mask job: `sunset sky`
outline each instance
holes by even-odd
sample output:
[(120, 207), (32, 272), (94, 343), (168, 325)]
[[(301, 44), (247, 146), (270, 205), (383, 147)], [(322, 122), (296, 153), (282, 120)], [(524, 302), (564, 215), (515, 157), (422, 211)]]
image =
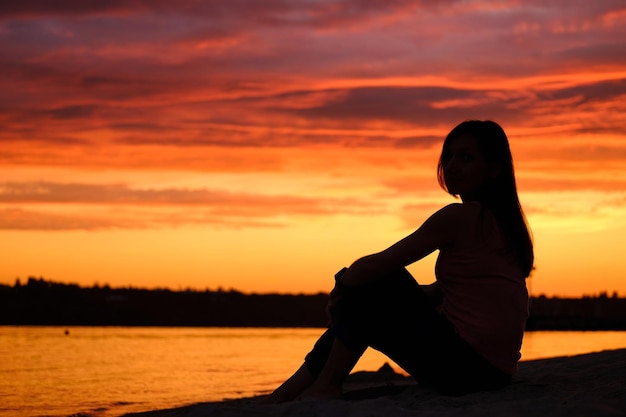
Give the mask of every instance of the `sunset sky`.
[[(532, 294), (575, 296), (615, 291), (626, 297), (626, 4), (623, 0), (427, 1), (389, 0), (67, 1), (4, 1), (0, 9), (0, 283), (9, 284), (35, 276), (69, 284), (237, 290), (248, 292), (312, 293), (331, 289), (333, 273), (362, 255), (382, 250), (419, 226), (431, 212), (455, 200), (438, 187), (435, 169), (442, 141), (449, 130), (464, 119), (495, 119), (509, 135), (515, 162), (520, 197), (535, 237), (537, 268), (529, 283)], [(409, 268), (421, 283), (433, 282), (433, 256)]]

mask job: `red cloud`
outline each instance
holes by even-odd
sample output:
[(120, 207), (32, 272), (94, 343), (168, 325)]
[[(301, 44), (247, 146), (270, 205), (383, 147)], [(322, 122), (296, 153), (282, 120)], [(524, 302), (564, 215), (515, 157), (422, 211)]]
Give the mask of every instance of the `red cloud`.
[[(285, 220), (276, 220), (282, 216), (312, 216), (340, 214), (365, 214), (382, 210), (383, 206), (379, 203), (351, 198), (315, 198), (281, 195), (270, 195), (235, 193), (221, 190), (199, 189), (134, 189), (124, 185), (113, 184), (105, 185), (69, 183), (32, 182), (28, 183), (0, 183), (0, 204), (6, 205), (0, 229), (28, 229), (49, 230), (72, 229), (139, 228), (173, 226), (196, 223), (227, 227), (278, 227), (285, 224)], [(112, 210), (111, 206), (125, 206), (124, 210)], [(50, 205), (64, 207), (62, 214)]]

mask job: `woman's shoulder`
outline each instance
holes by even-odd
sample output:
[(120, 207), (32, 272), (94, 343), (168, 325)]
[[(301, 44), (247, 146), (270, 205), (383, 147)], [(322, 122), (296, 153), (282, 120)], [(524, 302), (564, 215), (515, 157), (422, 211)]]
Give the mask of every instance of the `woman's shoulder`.
[(454, 240), (461, 238), (461, 236), (474, 233), (481, 218), (481, 208), (480, 204), (474, 203), (452, 203), (443, 207), (432, 216), (432, 220), (446, 228), (454, 238)]
[(452, 203), (445, 206), (439, 210), (436, 214), (450, 219), (454, 219), (467, 220), (468, 217), (475, 217), (480, 213), (482, 209), (480, 203), (471, 202), (466, 203)]

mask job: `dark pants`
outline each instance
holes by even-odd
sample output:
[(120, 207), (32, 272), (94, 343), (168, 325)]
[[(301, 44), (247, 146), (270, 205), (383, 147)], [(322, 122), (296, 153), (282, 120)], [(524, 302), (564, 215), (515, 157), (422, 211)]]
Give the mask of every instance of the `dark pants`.
[(333, 323), (320, 338), (304, 360), (313, 377), (319, 375), (329, 355), (333, 343), (336, 337), (358, 356), (369, 346), (385, 354), (412, 376), (421, 384), (451, 395), (458, 395), (476, 391), (497, 389), (510, 382), (511, 376), (495, 368), (459, 337), (451, 323), (437, 311), (433, 302), (422, 290), (407, 270), (402, 269), (370, 285), (341, 290), (345, 294), (338, 306), (332, 313)]

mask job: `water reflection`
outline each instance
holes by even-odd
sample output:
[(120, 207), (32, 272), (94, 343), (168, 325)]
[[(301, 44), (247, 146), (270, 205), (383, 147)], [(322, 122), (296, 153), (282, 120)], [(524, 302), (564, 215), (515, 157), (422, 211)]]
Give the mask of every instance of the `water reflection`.
[[(97, 417), (117, 416), (124, 413), (167, 408), (193, 403), (253, 395), (269, 391), (293, 372), (323, 329), (211, 328), (55, 327), (0, 326), (0, 398), (0, 415), (23, 417), (38, 415), (69, 415), (82, 412)], [(522, 360), (571, 355), (626, 347), (626, 332), (600, 331), (596, 332), (539, 331), (526, 333), (522, 350)], [(397, 368), (390, 360), (380, 353), (369, 349), (354, 370), (376, 370), (386, 362)]]

